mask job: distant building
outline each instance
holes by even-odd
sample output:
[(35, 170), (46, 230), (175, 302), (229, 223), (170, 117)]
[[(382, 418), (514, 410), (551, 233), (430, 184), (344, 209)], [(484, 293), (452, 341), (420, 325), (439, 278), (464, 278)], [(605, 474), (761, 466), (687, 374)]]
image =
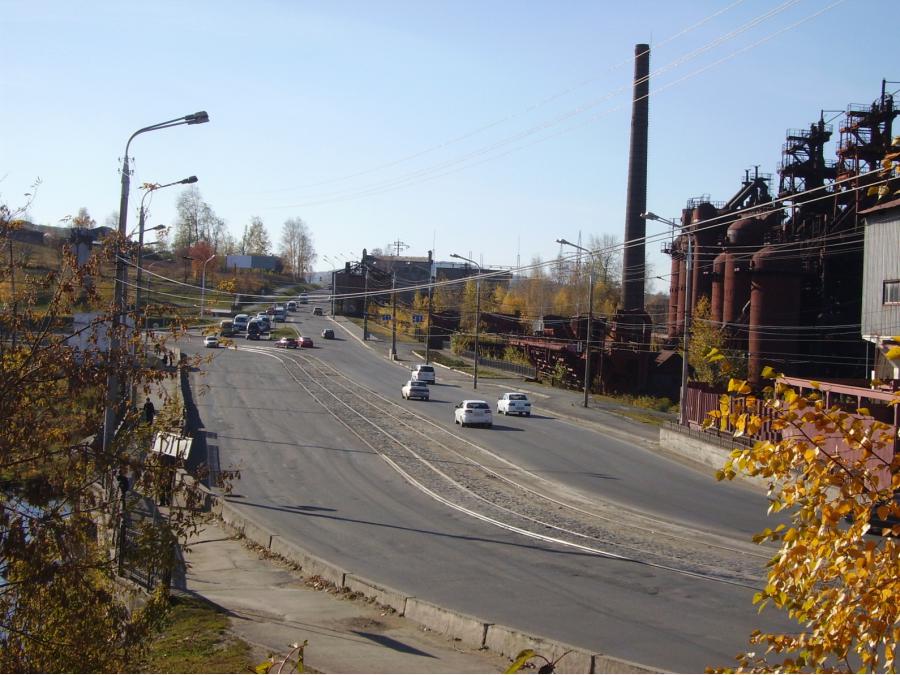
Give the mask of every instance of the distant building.
[(228, 269), (256, 269), (261, 270), (274, 271), (278, 268), (280, 261), (277, 256), (249, 255), (228, 255), (226, 258), (226, 265)]
[[(438, 281), (457, 280), (477, 275), (478, 268), (467, 263), (443, 262), (435, 261), (430, 250), (427, 257), (418, 256), (382, 256), (370, 255), (364, 249), (361, 261), (353, 263), (347, 262), (344, 268), (333, 272), (330, 281), (336, 297), (335, 310), (337, 314), (361, 317), (363, 313), (363, 295), (367, 291), (371, 300), (377, 291), (376, 301), (384, 301), (389, 296), (381, 292), (390, 292), (395, 278), (398, 302), (406, 304), (411, 302), (417, 290), (425, 295), (432, 279)], [(482, 268), (482, 274), (494, 273), (490, 283), (510, 283), (511, 273)]]

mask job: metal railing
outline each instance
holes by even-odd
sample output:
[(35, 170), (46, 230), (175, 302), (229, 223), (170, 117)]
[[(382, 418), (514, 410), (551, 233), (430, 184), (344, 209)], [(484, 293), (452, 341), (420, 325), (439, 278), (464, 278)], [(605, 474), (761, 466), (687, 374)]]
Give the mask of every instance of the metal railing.
[[(489, 358), (479, 355), (478, 361), (479, 365), (516, 374), (528, 378), (535, 379), (537, 376), (537, 370), (534, 366), (514, 363), (507, 361)], [(474, 360), (474, 351), (461, 351), (458, 355), (466, 359)]]

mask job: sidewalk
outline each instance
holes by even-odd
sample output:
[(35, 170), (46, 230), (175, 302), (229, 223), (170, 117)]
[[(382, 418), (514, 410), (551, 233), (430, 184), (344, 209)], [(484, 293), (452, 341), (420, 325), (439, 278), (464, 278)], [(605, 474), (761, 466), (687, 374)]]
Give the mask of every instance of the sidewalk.
[(231, 631), (254, 647), (254, 663), (262, 663), (270, 654), (285, 655), (293, 643), (310, 642), (305, 650), (305, 665), (314, 671), (337, 673), (501, 673), (508, 665), (508, 660), (485, 651), (475, 651), (459, 647), (457, 643), (378, 606), (349, 596), (308, 586), (301, 575), (283, 564), (250, 549), (234, 538), (217, 521), (211, 521), (189, 544), (191, 551), (186, 557), (189, 566), (184, 583), (186, 593), (199, 595), (222, 608), (231, 617)]

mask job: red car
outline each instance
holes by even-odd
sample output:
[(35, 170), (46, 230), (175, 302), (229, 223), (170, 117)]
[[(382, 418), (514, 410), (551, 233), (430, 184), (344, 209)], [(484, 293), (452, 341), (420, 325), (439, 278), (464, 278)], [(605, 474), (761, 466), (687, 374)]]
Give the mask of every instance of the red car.
[(288, 348), (297, 349), (300, 345), (297, 339), (289, 337), (283, 337), (275, 342), (275, 347)]
[(303, 336), (299, 338), (299, 343), (302, 348), (311, 348), (314, 346), (312, 338), (307, 336)]

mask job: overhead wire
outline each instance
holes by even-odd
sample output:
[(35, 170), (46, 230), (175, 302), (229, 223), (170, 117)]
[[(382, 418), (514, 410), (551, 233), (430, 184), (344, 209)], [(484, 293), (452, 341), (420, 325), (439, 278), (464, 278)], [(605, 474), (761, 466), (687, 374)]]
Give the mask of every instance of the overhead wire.
[[(496, 155), (461, 166), (456, 165), (511, 144), (555, 126), (584, 113), (618, 94), (631, 89), (632, 82), (605, 95), (559, 115), (550, 121), (542, 123), (457, 158), (411, 172), (403, 176), (388, 179), (352, 190), (346, 190), (299, 203), (277, 206), (271, 208), (298, 208), (343, 201), (381, 194), (412, 185), (429, 181), (500, 158), (563, 134), (572, 132), (596, 121), (602, 116), (621, 109), (625, 104), (618, 105), (590, 118), (587, 122), (565, 129), (522, 146), (516, 147)], [(705, 67), (656, 89), (647, 96), (655, 95), (755, 47), (760, 45), (813, 19), (845, 1), (836, 0), (831, 5), (728, 55)], [(652, 76), (688, 61), (722, 43), (723, 38), (713, 41), (676, 61), (653, 72)], [(771, 18), (773, 11), (781, 12), (800, 1), (788, 0), (779, 7), (764, 13), (763, 18)], [(733, 36), (758, 25), (760, 17), (727, 35)], [(457, 167), (441, 173), (433, 173), (452, 166)]]
[[(341, 182), (387, 169), (459, 143), (483, 132), (530, 113), (581, 88), (598, 80), (602, 75), (591, 76), (563, 89), (544, 97), (521, 110), (489, 123), (462, 133), (421, 150), (373, 167), (353, 173), (308, 184), (266, 191), (267, 193), (283, 192)], [(693, 31), (741, 4), (744, 0), (735, 1), (655, 44), (653, 48), (657, 49)], [(632, 59), (624, 59), (603, 70), (604, 74), (632, 64)]]

